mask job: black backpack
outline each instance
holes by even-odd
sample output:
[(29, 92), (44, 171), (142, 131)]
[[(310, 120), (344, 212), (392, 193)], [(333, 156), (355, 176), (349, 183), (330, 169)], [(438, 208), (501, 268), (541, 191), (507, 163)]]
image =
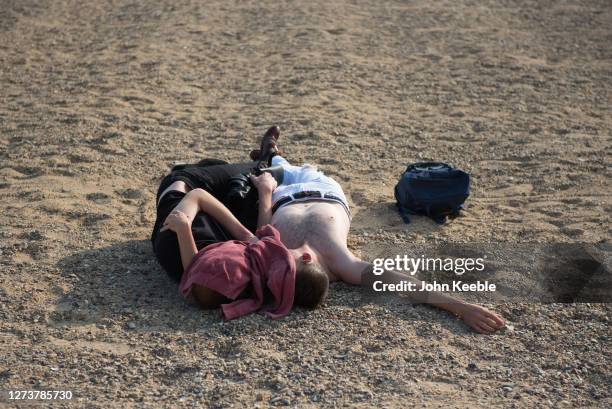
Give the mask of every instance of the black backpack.
[(447, 164), (434, 162), (423, 162), (409, 165), (395, 187), (395, 196), (399, 213), (406, 224), (410, 222), (409, 215), (424, 215), (430, 217), (439, 224), (443, 224), (448, 216), (456, 216), (463, 207), (463, 203), (469, 195), (470, 187), (470, 178), (468, 174), (458, 169), (453, 168)]

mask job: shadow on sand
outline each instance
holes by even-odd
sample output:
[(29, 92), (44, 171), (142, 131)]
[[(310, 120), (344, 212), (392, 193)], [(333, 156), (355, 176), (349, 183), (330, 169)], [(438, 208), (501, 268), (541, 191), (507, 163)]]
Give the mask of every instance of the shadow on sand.
[(177, 286), (163, 271), (157, 263), (152, 252), (150, 240), (130, 240), (105, 247), (78, 252), (60, 260), (57, 265), (66, 277), (66, 281), (73, 284), (73, 290), (61, 298), (56, 309), (63, 321), (102, 322), (128, 316), (134, 318), (142, 316), (155, 316), (161, 325), (177, 326), (176, 320), (164, 317), (189, 308), (178, 295)]
[[(55, 307), (55, 311), (50, 317), (55, 326), (71, 326), (94, 325), (101, 327), (119, 326), (128, 331), (160, 333), (181, 331), (185, 333), (204, 332), (210, 335), (255, 334), (261, 331), (271, 331), (305, 325), (307, 321), (321, 319), (344, 319), (340, 314), (347, 308), (358, 311), (368, 306), (410, 321), (410, 325), (419, 325), (418, 321), (431, 322), (431, 313), (420, 314), (430, 308), (419, 307), (406, 316), (406, 311), (413, 311), (413, 306), (408, 300), (371, 297), (357, 288), (340, 283), (332, 283), (329, 297), (324, 308), (311, 311), (296, 308), (287, 319), (282, 320), (282, 324), (257, 314), (223, 323), (218, 310), (203, 310), (187, 303), (179, 296), (176, 283), (169, 278), (157, 263), (148, 240), (130, 240), (105, 247), (79, 252), (61, 259), (57, 264), (65, 276), (65, 281), (72, 284), (73, 290), (62, 296)], [(460, 332), (466, 330), (460, 326), (449, 325), (449, 330)], [(445, 322), (453, 321), (444, 313), (440, 312), (439, 319)]]

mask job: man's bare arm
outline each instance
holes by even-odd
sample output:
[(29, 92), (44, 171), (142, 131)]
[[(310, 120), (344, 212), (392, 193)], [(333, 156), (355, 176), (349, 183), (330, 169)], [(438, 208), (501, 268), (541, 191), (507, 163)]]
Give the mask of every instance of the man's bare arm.
[(187, 227), (177, 232), (177, 238), (178, 238), (180, 254), (183, 267), (184, 270), (186, 270), (198, 251), (191, 231), (191, 226), (187, 224)]
[(264, 190), (258, 190), (258, 217), (257, 226), (258, 228), (265, 225), (270, 223), (272, 216), (272, 192)]
[(234, 215), (220, 202), (214, 196), (202, 189), (198, 189), (190, 190), (174, 209), (175, 211), (179, 211), (185, 214), (191, 224), (199, 210), (210, 216), (222, 225), (230, 234), (234, 238), (238, 240), (247, 240), (252, 239), (254, 235), (236, 219)]
[[(337, 261), (332, 272), (336, 274), (342, 281), (352, 284), (363, 286), (371, 285), (374, 280), (379, 280), (385, 283), (399, 283), (403, 281), (407, 281), (413, 283), (416, 288), (421, 288), (422, 282), (414, 277), (399, 272), (391, 271), (387, 271), (383, 275), (377, 276), (373, 274), (373, 267), (371, 263), (361, 260), (349, 252), (341, 260)], [(412, 301), (430, 304), (449, 311), (458, 315), (457, 306), (464, 303), (464, 302), (441, 292), (413, 291), (407, 292)]]
[(168, 216), (164, 222), (161, 231), (169, 229), (177, 234), (179, 245), (179, 250), (183, 267), (186, 270), (189, 265), (198, 252), (191, 230), (191, 222), (185, 214), (178, 210), (174, 209)]
[(263, 172), (260, 176), (251, 176), (251, 181), (257, 190), (258, 192), (258, 199), (259, 203), (258, 208), (258, 221), (257, 226), (260, 227), (270, 223), (272, 216), (272, 193), (277, 186), (276, 180), (268, 173)]
[[(491, 333), (504, 327), (504, 320), (496, 314), (483, 307), (465, 302), (442, 292), (428, 291), (406, 291), (402, 293), (407, 295), (412, 301), (429, 304), (452, 313), (461, 318), (473, 329), (481, 333)], [(338, 253), (332, 260), (329, 266), (334, 274), (343, 281), (370, 289), (374, 281), (379, 280), (385, 283), (398, 283), (405, 281), (412, 283), (418, 289), (422, 288), (422, 281), (410, 275), (394, 271), (388, 271), (378, 277), (373, 274), (373, 265), (356, 257), (348, 249)]]

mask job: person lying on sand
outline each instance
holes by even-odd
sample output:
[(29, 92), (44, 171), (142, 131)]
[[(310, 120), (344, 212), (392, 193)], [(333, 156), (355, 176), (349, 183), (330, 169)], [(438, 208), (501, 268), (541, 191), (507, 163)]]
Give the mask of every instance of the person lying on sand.
[[(324, 273), (319, 277), (325, 277), (326, 284), (332, 281), (343, 281), (350, 284), (370, 287), (373, 265), (356, 257), (347, 247), (347, 240), (350, 227), (350, 210), (345, 196), (339, 184), (331, 178), (318, 171), (312, 166), (292, 166), (286, 159), (279, 155), (276, 145), (279, 135), (278, 127), (271, 127), (264, 137), (260, 154), (271, 157), (269, 161), (272, 166), (282, 166), (284, 172), (282, 184), (275, 188), (270, 198), (260, 196), (258, 221), (259, 225), (269, 224), (278, 230), (282, 243), (289, 249), (297, 251), (310, 260), (310, 267)], [(442, 292), (430, 291), (408, 291), (404, 293), (413, 301), (426, 303), (447, 311), (463, 319), (465, 323), (479, 333), (491, 333), (505, 327), (504, 320), (498, 315), (481, 306), (465, 302)], [(421, 288), (423, 283), (410, 275), (394, 271), (387, 271), (380, 277), (385, 283), (411, 282), (417, 288)], [(206, 190), (211, 187), (207, 180), (199, 186), (185, 178), (182, 184), (175, 184), (174, 188), (186, 192), (190, 189), (200, 187)], [(229, 168), (236, 165), (217, 165), (225, 168), (227, 185), (232, 174), (236, 174), (237, 168)], [(273, 178), (265, 173), (260, 177), (268, 183), (274, 185)], [(227, 193), (228, 186), (224, 186), (217, 194), (221, 197)]]
[[(310, 256), (297, 250), (289, 250), (281, 243), (278, 231), (270, 225), (260, 226), (255, 235), (248, 229), (212, 194), (201, 188), (188, 189), (186, 183), (178, 179), (189, 173), (184, 167), (176, 167), (169, 177), (162, 181), (158, 195), (157, 218), (152, 235), (154, 251), (159, 262), (175, 281), (180, 281), (179, 290), (184, 297), (206, 308), (221, 307), (224, 319), (232, 319), (259, 310), (270, 298), (274, 304), (267, 314), (275, 319), (287, 315), (294, 304), (305, 308), (314, 308), (321, 304), (327, 295), (327, 278), (320, 270), (313, 268)], [(199, 174), (201, 184), (222, 195), (226, 185), (224, 177), (238, 170), (245, 170), (242, 165), (219, 165), (219, 161), (205, 160), (192, 168), (190, 175)], [(251, 181), (256, 188), (260, 203), (269, 203), (276, 183), (267, 173), (267, 176), (252, 177)], [(215, 181), (223, 181), (222, 186), (215, 188)]]
[[(201, 189), (195, 189), (190, 191), (165, 220), (159, 232), (172, 231), (177, 235), (184, 272), (178, 289), (186, 299), (194, 301), (207, 309), (221, 306), (224, 319), (229, 320), (257, 311), (267, 302), (271, 300), (273, 305), (266, 311), (271, 318), (280, 318), (288, 314), (294, 305), (310, 308), (315, 308), (323, 301), (327, 293), (327, 286), (315, 286), (319, 282), (325, 282), (325, 275), (308, 267), (311, 261), (297, 250), (289, 250), (281, 243), (278, 231), (270, 225), (261, 226), (254, 236), (219, 202), (207, 192)], [(197, 249), (191, 229), (191, 220), (198, 211), (206, 213), (216, 220), (235, 237), (242, 240), (231, 240), (209, 245), (201, 251)], [(321, 288), (314, 298), (312, 288)], [(264, 184), (258, 183), (259, 190), (264, 192)], [(271, 194), (272, 189), (268, 189), (267, 195)]]
[[(187, 193), (195, 189), (204, 190), (190, 194), (202, 196), (206, 192), (208, 201), (215, 199), (215, 204), (225, 207), (229, 204), (226, 199), (231, 188), (231, 179), (237, 175), (250, 173), (255, 167), (268, 167), (272, 153), (276, 152), (272, 143), (277, 139), (276, 128), (271, 128), (264, 136), (260, 149), (269, 152), (265, 155), (258, 154), (256, 161), (232, 164), (216, 159), (204, 159), (196, 164), (180, 165), (174, 166), (169, 174), (162, 179), (157, 191), (156, 208), (157, 215), (151, 236), (154, 252), (159, 263), (174, 281), (179, 282), (183, 272), (177, 235), (167, 230), (162, 231), (162, 223), (178, 205), (185, 200)], [(226, 229), (207, 214), (196, 210), (195, 214), (188, 214), (191, 224), (191, 230), (198, 250), (215, 243), (233, 239), (241, 240), (250, 238)], [(244, 202), (240, 209), (233, 209), (233, 216), (245, 227), (252, 237), (257, 228), (258, 214), (257, 203), (267, 203), (271, 198), (271, 191), (277, 186), (258, 185), (259, 181), (266, 181), (268, 178), (253, 178), (252, 181), (258, 188), (255, 195), (249, 195), (249, 200)]]

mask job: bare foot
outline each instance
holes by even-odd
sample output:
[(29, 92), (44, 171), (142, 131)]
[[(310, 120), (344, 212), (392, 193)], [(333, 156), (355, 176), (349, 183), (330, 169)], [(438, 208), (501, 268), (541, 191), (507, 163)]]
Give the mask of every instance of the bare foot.
[(499, 330), (505, 327), (505, 321), (498, 315), (481, 306), (473, 304), (464, 304), (461, 308), (460, 316), (464, 321), (468, 325), (476, 331), (485, 334), (489, 334)]

